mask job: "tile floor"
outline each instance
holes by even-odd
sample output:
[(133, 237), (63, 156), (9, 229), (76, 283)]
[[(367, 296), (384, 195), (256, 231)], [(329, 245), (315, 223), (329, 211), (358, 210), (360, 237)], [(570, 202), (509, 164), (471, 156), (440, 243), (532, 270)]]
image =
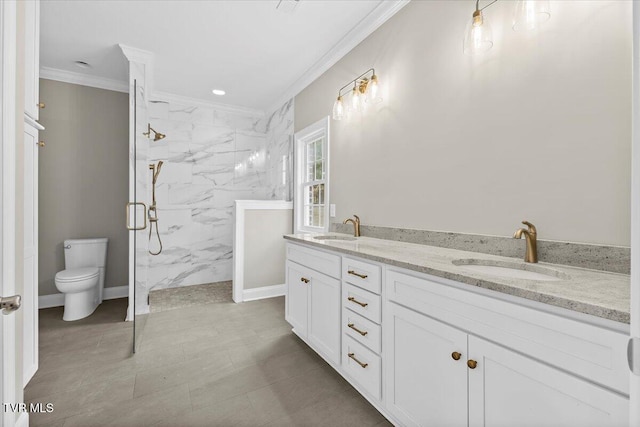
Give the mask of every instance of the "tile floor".
[(139, 426), (389, 426), (388, 422), (338, 374), (291, 332), (290, 327), (284, 320), (284, 297), (239, 304), (218, 303), (148, 314), (138, 352), (131, 357), (132, 324), (123, 321), (127, 300), (105, 301), (91, 317), (75, 322), (61, 321), (62, 308), (45, 309), (40, 311), (40, 369), (25, 390), (26, 402), (54, 403), (54, 412), (47, 414), (31, 414), (31, 426), (65, 427), (116, 426), (130, 427)]
[(152, 290), (149, 294), (150, 312), (157, 312), (198, 305), (222, 302), (232, 302), (232, 281), (225, 281), (223, 282), (164, 289)]

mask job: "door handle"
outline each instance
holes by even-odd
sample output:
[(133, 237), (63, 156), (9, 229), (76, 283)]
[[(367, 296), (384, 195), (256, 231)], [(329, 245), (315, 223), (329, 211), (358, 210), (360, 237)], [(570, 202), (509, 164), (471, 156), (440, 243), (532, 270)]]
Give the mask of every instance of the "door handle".
[(10, 297), (0, 297), (0, 309), (2, 309), (2, 314), (7, 315), (17, 310), (21, 307), (21, 295), (15, 295)]
[[(146, 229), (147, 225), (147, 208), (145, 203), (139, 202), (129, 202), (126, 206), (126, 226), (128, 230), (133, 231), (137, 231)], [(142, 227), (136, 227), (131, 225), (131, 221), (130, 209), (132, 205), (134, 208), (134, 218), (136, 214), (135, 207), (139, 205), (143, 206), (143, 214), (144, 222)]]
[(630, 371), (635, 375), (640, 376), (640, 338), (636, 337), (631, 337), (628, 342), (627, 351), (627, 359)]

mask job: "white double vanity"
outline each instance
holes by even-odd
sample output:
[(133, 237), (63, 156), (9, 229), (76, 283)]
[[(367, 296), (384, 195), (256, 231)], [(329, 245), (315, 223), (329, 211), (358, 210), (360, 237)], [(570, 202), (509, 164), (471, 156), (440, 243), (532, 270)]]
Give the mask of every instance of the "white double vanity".
[(395, 426), (628, 426), (629, 380), (627, 363), (629, 276), (548, 264), (538, 266), (553, 279), (545, 281), (495, 276), (464, 267), (482, 262), (486, 264), (515, 263), (514, 259), (421, 245), (361, 237), (355, 240), (317, 239), (311, 234), (286, 236), (286, 318), (295, 333), (342, 375)]

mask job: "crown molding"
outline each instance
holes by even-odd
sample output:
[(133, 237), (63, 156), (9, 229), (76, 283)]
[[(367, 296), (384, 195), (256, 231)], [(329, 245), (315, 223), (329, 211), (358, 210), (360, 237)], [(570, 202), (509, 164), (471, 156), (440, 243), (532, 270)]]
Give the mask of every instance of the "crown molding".
[(343, 37), (340, 41), (309, 68), (291, 85), (287, 88), (284, 92), (266, 111), (274, 111), (290, 99), (294, 97), (334, 65), (342, 58), (378, 28), (408, 4), (412, 0), (384, 0)]
[(127, 93), (129, 92), (129, 85), (125, 82), (117, 80), (75, 72), (45, 67), (40, 67), (40, 78), (74, 84), (91, 87), (120, 92)]
[(260, 118), (265, 116), (265, 111), (253, 108), (215, 102), (179, 95), (158, 91), (152, 91), (150, 98), (150, 102), (159, 101), (206, 108), (212, 108), (216, 110), (229, 113), (245, 115)]

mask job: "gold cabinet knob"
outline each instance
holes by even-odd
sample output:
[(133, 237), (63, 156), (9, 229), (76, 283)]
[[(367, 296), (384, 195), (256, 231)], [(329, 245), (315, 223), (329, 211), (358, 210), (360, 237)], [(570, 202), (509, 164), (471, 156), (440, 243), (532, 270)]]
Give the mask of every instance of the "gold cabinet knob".
[(37, 107), (41, 108), (39, 109), (44, 109), (46, 106), (44, 102), (39, 102), (37, 105)]
[(475, 369), (477, 366), (477, 361), (471, 359), (467, 361), (467, 364), (470, 369)]
[(461, 358), (461, 353), (457, 352), (453, 352), (451, 355), (452, 358), (457, 361), (458, 360)]
[(40, 147), (45, 147), (45, 141), (40, 141), (35, 144)]

